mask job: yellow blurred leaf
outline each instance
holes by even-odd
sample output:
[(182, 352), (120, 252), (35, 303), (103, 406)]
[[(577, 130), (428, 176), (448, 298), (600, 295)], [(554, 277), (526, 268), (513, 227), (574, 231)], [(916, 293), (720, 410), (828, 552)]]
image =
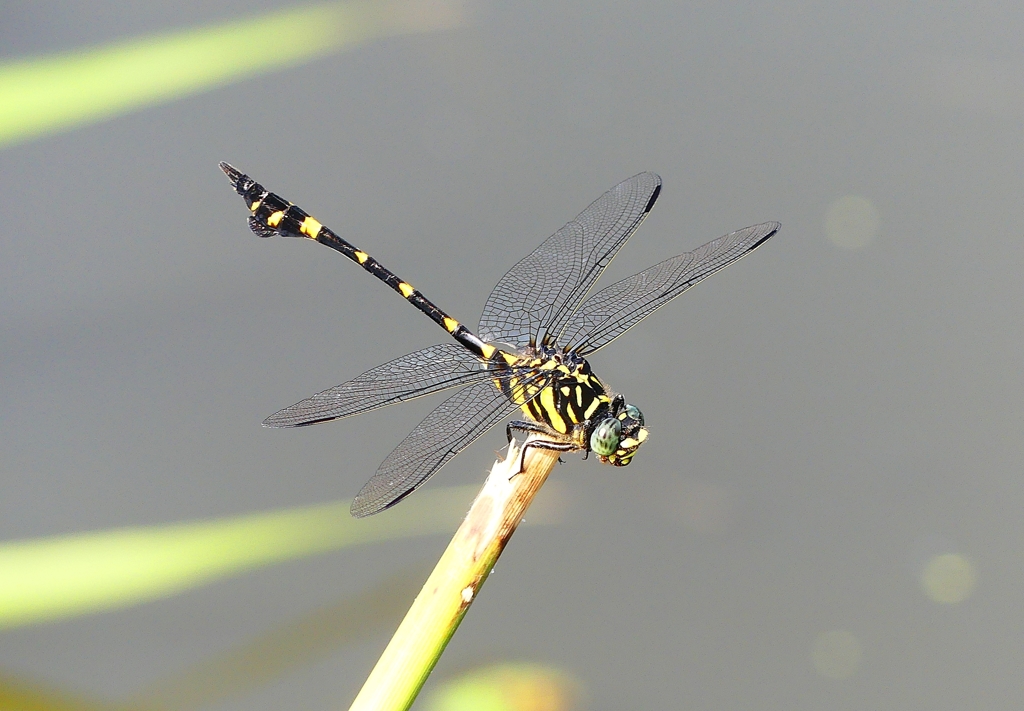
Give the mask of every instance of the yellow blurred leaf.
[(425, 702), (425, 711), (569, 711), (575, 707), (579, 696), (580, 684), (562, 670), (537, 664), (517, 663), (507, 663), (480, 668), (463, 674), (447, 681), (430, 693)]
[(61, 131), (308, 61), (324, 54), (384, 36), (436, 30), (460, 26), (465, 20), (458, 0), (397, 0), (389, 2), (337, 2), (306, 6), (198, 29), (143, 37), (93, 48), (0, 64), (0, 147), (52, 132)]
[(39, 683), (31, 683), (15, 677), (0, 673), (0, 708), (4, 711), (127, 711), (111, 704), (107, 704), (93, 698), (71, 693), (65, 690)]
[(258, 567), (357, 544), (451, 531), (457, 524), (476, 490), (476, 486), (428, 490), (404, 502), (401, 508), (359, 521), (350, 517), (348, 501), (206, 521), (120, 529), (0, 544), (0, 629), (130, 605), (167, 596)]

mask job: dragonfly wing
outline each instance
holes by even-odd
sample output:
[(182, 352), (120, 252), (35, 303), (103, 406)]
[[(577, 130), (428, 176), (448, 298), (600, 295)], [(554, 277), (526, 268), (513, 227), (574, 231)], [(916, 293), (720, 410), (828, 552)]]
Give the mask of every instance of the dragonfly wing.
[(309, 425), (358, 414), (439, 391), (485, 380), (494, 377), (484, 370), (480, 361), (458, 343), (433, 345), (376, 367), (349, 381), (314, 395), (274, 414), (264, 420), (263, 425), (270, 427), (295, 427)]
[(775, 221), (749, 227), (718, 238), (693, 251), (673, 257), (603, 289), (590, 298), (579, 310), (566, 330), (562, 343), (568, 348), (586, 356), (606, 345), (660, 307), (687, 289), (754, 250), (778, 232), (780, 224)]
[(653, 173), (641, 173), (618, 184), (591, 204), (574, 220), (567, 224), (509, 270), (496, 285), (485, 303), (477, 335), (487, 342), (501, 342), (525, 346), (540, 342), (547, 336), (556, 339), (601, 273), (650, 211), (660, 191), (661, 179)]
[[(382, 463), (375, 474), (364, 486), (353, 500), (351, 512), (354, 517), (365, 517), (379, 512), (395, 504), (415, 490), (456, 455), (496, 424), (507, 417), (519, 407), (491, 382), (482, 382), (464, 388), (437, 407), (414, 429)], [(528, 387), (546, 379), (547, 375), (537, 374), (522, 386)]]

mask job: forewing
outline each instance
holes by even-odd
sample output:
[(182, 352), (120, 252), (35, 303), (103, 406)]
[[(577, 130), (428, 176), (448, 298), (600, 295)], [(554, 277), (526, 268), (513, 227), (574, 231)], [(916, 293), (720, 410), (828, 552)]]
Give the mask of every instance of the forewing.
[(546, 240), (505, 274), (492, 291), (483, 309), (478, 334), (483, 340), (523, 346), (542, 341), (547, 334), (557, 338), (600, 274), (650, 211), (660, 191), (661, 179), (653, 173), (641, 173), (618, 184), (591, 204), (575, 219)]
[(689, 288), (719, 270), (748, 254), (776, 234), (781, 225), (776, 221), (749, 227), (718, 238), (693, 251), (673, 257), (599, 291), (582, 306), (567, 329), (561, 342), (564, 346), (585, 356), (606, 345), (657, 309)]
[[(360, 518), (377, 513), (395, 504), (415, 490), (452, 458), (496, 424), (518, 409), (492, 382), (481, 382), (461, 390), (437, 407), (414, 429), (382, 463), (373, 477), (367, 482), (354, 499), (351, 508), (352, 515)], [(542, 380), (546, 375), (536, 375), (533, 380)]]
[(458, 343), (433, 345), (376, 367), (347, 382), (316, 394), (276, 413), (264, 420), (263, 425), (270, 427), (295, 427), (309, 425), (354, 415), (450, 388), (486, 380), (489, 376), (478, 359)]

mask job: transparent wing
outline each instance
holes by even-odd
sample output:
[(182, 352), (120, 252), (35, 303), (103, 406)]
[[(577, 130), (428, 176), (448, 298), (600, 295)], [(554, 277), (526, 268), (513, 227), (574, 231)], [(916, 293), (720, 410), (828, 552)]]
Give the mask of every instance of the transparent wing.
[[(352, 515), (360, 518), (377, 513), (395, 504), (415, 490), (452, 458), (496, 424), (518, 409), (492, 382), (481, 382), (461, 390), (437, 407), (414, 429), (382, 463), (373, 477), (367, 482), (354, 499), (351, 508)], [(524, 387), (546, 380), (547, 375), (535, 374)]]
[(276, 413), (264, 420), (263, 425), (270, 427), (296, 427), (314, 424), (357, 414), (443, 390), (492, 378), (483, 368), (479, 360), (458, 343), (433, 345), (376, 367), (347, 382), (316, 394)]
[(748, 254), (776, 234), (781, 225), (776, 221), (749, 227), (718, 238), (693, 251), (673, 257), (603, 289), (590, 298), (579, 310), (566, 330), (561, 343), (568, 350), (575, 350), (585, 356), (606, 345), (660, 307), (703, 279)]
[(486, 301), (477, 334), (486, 342), (503, 342), (522, 347), (557, 338), (600, 274), (650, 211), (660, 191), (661, 179), (653, 173), (641, 173), (618, 184), (590, 205), (575, 219), (546, 240), (502, 277)]

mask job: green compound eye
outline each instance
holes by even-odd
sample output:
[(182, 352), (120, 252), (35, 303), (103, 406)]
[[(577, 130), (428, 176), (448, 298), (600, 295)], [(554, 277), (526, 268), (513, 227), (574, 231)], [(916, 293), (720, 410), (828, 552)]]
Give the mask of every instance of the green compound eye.
[(625, 412), (628, 417), (638, 422), (642, 426), (644, 423), (644, 419), (642, 414), (640, 410), (636, 407), (632, 405), (628, 404), (625, 407)]
[(621, 430), (621, 424), (616, 418), (607, 418), (601, 422), (593, 432), (590, 439), (590, 446), (592, 451), (601, 456), (608, 456), (612, 454), (617, 450), (620, 438)]

